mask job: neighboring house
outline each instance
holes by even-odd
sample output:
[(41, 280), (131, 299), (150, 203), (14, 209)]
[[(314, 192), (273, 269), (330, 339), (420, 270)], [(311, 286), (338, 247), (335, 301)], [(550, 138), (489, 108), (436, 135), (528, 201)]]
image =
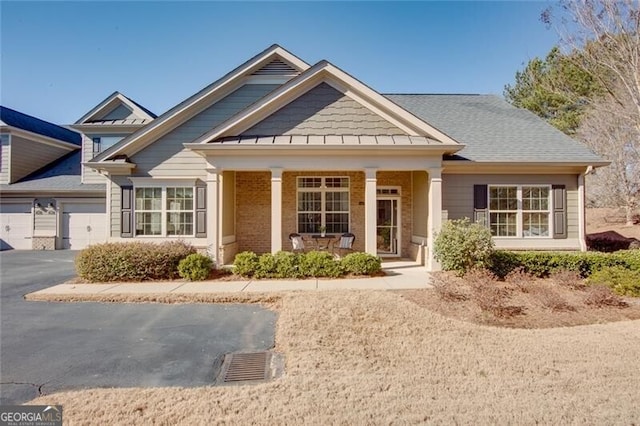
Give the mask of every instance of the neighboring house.
[(490, 227), (498, 248), (584, 250), (584, 176), (589, 168), (607, 164), (583, 146), (526, 111), (516, 109), (498, 97), (478, 95), (382, 95), (325, 60), (312, 66), (275, 44), (147, 124), (105, 149), (94, 149), (91, 135), (117, 135), (115, 123), (93, 126), (91, 113), (73, 127), (83, 132), (83, 186), (105, 182), (107, 241), (160, 241), (181, 239), (208, 250), (221, 262), (230, 262), (238, 251), (274, 252), (289, 248), (289, 233), (316, 234), (323, 225), (331, 235), (349, 231), (356, 235), (355, 249), (384, 256), (409, 257), (423, 260), (429, 269), (438, 268), (429, 249), (444, 219), (469, 217)]
[(106, 178), (93, 170), (82, 167), (82, 163), (153, 120), (157, 116), (117, 91), (72, 125), (77, 131), (50, 123), (5, 107), (0, 107), (0, 135), (2, 139), (2, 152), (0, 170), (0, 249), (80, 249), (90, 244), (107, 241), (108, 235), (106, 208)]

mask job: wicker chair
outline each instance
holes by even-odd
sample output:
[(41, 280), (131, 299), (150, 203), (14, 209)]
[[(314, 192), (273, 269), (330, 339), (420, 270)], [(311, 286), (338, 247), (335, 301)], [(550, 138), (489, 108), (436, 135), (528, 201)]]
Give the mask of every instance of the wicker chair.
[(354, 252), (353, 246), (356, 236), (352, 233), (343, 233), (340, 237), (333, 245), (333, 253), (341, 256), (346, 252)]
[(305, 246), (303, 237), (300, 234), (296, 233), (292, 233), (288, 235), (292, 245), (292, 252), (296, 252), (303, 253), (305, 252)]

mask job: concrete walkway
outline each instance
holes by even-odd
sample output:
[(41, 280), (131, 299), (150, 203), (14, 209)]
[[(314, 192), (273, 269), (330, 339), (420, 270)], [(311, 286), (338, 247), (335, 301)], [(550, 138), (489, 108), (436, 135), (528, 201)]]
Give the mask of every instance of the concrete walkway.
[(120, 294), (164, 293), (177, 294), (202, 293), (233, 293), (299, 291), (348, 289), (365, 290), (392, 290), (430, 288), (429, 276), (424, 267), (414, 262), (405, 260), (383, 262), (383, 269), (386, 275), (381, 277), (346, 279), (317, 279), (295, 280), (250, 280), (228, 281), (174, 282), (158, 282), (107, 284), (59, 284), (30, 294), (36, 295), (59, 295)]

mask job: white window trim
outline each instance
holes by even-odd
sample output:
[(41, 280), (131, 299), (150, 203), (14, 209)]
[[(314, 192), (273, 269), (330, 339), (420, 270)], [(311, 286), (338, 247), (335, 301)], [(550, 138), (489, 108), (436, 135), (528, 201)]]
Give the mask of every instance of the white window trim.
[[(302, 213), (309, 213), (311, 212), (300, 211), (298, 208), (299, 204), (300, 192), (321, 192), (321, 210), (318, 212), (313, 212), (314, 214), (319, 213), (321, 216), (321, 222), (320, 226), (326, 227), (326, 213), (346, 213), (348, 217), (347, 223), (349, 231), (351, 230), (351, 187), (350, 177), (346, 176), (320, 176), (310, 175), (308, 176), (298, 176), (296, 179), (296, 232), (306, 235), (314, 234), (317, 232), (306, 233), (302, 233), (298, 227), (298, 215)], [(349, 197), (348, 202), (348, 211), (335, 211), (327, 212), (326, 207), (326, 192), (347, 192)], [(328, 188), (325, 183), (327, 178), (328, 180), (332, 178), (347, 179), (348, 185), (346, 188), (341, 187), (337, 188)], [(321, 186), (317, 188), (309, 187), (299, 187), (300, 180), (306, 178), (318, 178), (322, 180)]]
[[(553, 239), (553, 228), (554, 230), (553, 215), (554, 208), (553, 203), (553, 190), (551, 184), (542, 184), (528, 183), (526, 184), (496, 184), (488, 185), (487, 196), (487, 224), (491, 229), (491, 213), (512, 213), (514, 210), (493, 210), (490, 208), (491, 196), (491, 188), (497, 188), (516, 187), (517, 208), (516, 213), (516, 236), (493, 236), (494, 239), (502, 239), (506, 240), (521, 239)], [(525, 212), (522, 207), (522, 187), (541, 187), (548, 188), (548, 210), (527, 210), (526, 213), (547, 213), (549, 217), (549, 232), (547, 236), (524, 236), (523, 225), (523, 213)]]
[[(133, 216), (134, 238), (166, 238), (175, 239), (195, 237), (196, 215), (196, 189), (195, 185), (191, 186), (183, 181), (159, 184), (150, 182), (138, 181), (138, 184), (134, 186), (134, 201), (132, 210)], [(192, 208), (193, 230), (192, 234), (171, 235), (167, 235), (167, 222), (168, 214), (173, 211), (167, 209), (166, 205), (167, 199), (167, 188), (192, 188), (193, 198)], [(136, 189), (141, 188), (161, 188), (161, 210), (136, 210)], [(161, 216), (161, 231), (160, 235), (146, 235), (138, 234), (137, 227), (137, 212), (150, 212), (148, 213), (160, 212)], [(189, 210), (182, 210), (179, 212), (189, 212)]]

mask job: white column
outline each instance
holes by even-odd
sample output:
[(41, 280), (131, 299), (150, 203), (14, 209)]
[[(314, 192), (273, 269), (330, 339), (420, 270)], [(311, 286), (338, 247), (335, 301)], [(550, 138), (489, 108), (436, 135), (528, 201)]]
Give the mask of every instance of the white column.
[(220, 191), (221, 171), (216, 168), (208, 168), (207, 171), (207, 231), (207, 242), (209, 255), (214, 257), (216, 263), (220, 260), (219, 257), (221, 241), (220, 228), (221, 224), (220, 205)]
[(578, 219), (579, 241), (581, 251), (587, 251), (586, 239), (586, 235), (585, 204), (585, 173), (578, 174)]
[(427, 238), (428, 250), (426, 264), (428, 271), (436, 271), (440, 269), (440, 266), (434, 257), (433, 247), (434, 247), (435, 236), (440, 232), (442, 224), (442, 182), (441, 173), (442, 169), (438, 168), (428, 169), (428, 181), (429, 185), (428, 192), (428, 231)]
[(375, 256), (377, 253), (376, 224), (377, 186), (377, 182), (376, 169), (372, 168), (367, 168), (365, 171), (365, 252)]
[(271, 168), (271, 250), (274, 254), (277, 252), (282, 250), (282, 168)]

